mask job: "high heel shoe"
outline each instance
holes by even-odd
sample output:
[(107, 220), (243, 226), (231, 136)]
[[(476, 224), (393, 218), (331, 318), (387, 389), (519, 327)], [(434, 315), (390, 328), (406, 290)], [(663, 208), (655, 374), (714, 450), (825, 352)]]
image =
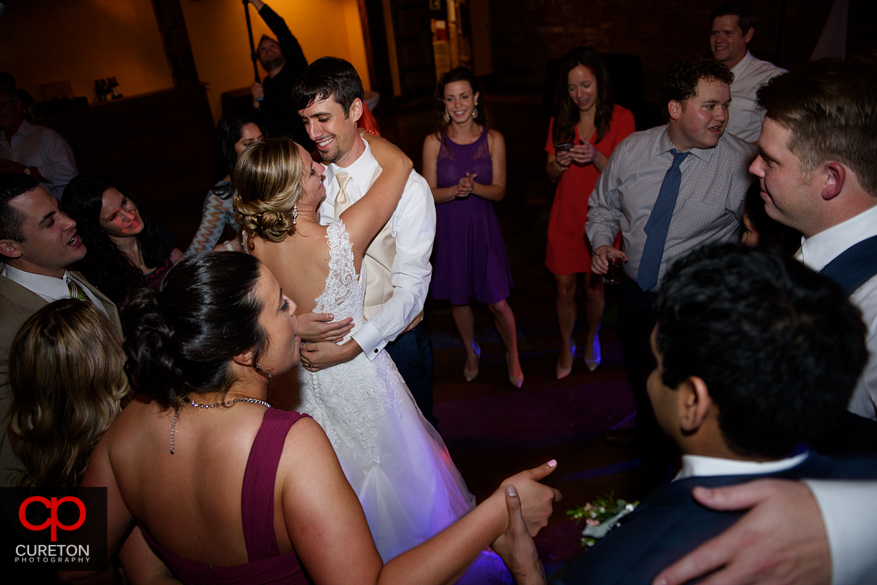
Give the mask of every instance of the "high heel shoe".
[(592, 355), (591, 359), (585, 358), (585, 363), (588, 370), (593, 372), (598, 367), (601, 362), (601, 349), (598, 335), (595, 335), (591, 350)]
[(569, 367), (561, 367), (558, 362), (556, 369), (556, 379), (560, 380), (566, 377), (571, 373), (572, 367), (572, 363), (574, 362), (575, 354), (576, 349), (574, 344), (570, 340), (570, 348), (572, 357)]
[(508, 378), (510, 383), (514, 386), (519, 389), (521, 388), (524, 381), (523, 374), (519, 377), (514, 376), (511, 372), (511, 367), (510, 358), (508, 352), (506, 352), (506, 357), (507, 367), (509, 371), (509, 375)]
[(464, 378), (467, 382), (471, 382), (478, 376), (479, 372), (478, 362), (480, 362), (480, 357), (481, 351), (480, 347), (477, 343), (473, 343), (473, 348), (478, 359), (476, 363), (476, 367), (471, 370), (464, 368), (463, 372)]

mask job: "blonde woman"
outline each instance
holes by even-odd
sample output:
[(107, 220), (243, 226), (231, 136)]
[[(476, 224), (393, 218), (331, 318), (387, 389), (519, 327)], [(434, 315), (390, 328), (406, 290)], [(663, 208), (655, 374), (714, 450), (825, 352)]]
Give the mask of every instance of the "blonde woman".
[[(298, 368), (301, 401), (296, 410), (312, 415), (327, 433), (347, 479), (360, 500), (380, 555), (385, 562), (425, 541), (469, 512), (475, 503), (437, 431), (421, 414), (389, 354), (382, 350), (371, 362), (363, 352), (351, 360), (316, 372)], [(356, 329), (363, 324), (366, 273), (363, 258), (365, 248), (389, 219), (397, 205), (413, 165), (408, 157), (387, 141), (370, 135), (367, 139), (382, 172), (368, 192), (328, 226), (319, 225), (318, 210), (326, 192), (322, 183), (323, 166), (313, 161), (303, 148), (287, 139), (271, 139), (251, 146), (240, 158), (235, 171), (235, 206), (245, 231), (245, 248), (250, 254), (262, 260), (297, 306), (296, 315), (331, 312), (336, 320), (351, 319)]]
[(11, 390), (10, 427), (12, 447), (24, 468), (18, 485), (33, 487), (76, 487), (81, 479), (91, 450), (130, 398), (131, 393), (124, 370), (125, 357), (119, 340), (109, 320), (91, 304), (75, 299), (65, 299), (48, 304), (26, 321), (14, 339), (10, 353), (10, 386)]

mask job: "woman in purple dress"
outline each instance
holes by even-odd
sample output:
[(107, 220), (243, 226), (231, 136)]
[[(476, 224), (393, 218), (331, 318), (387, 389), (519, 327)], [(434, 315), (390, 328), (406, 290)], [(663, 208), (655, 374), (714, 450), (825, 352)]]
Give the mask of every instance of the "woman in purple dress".
[(469, 299), (488, 305), (494, 316), (496, 326), (505, 345), (509, 381), (520, 389), (524, 379), (519, 360), (514, 315), (507, 302), (512, 281), (502, 234), (492, 203), (504, 198), (506, 187), (505, 143), (502, 134), (486, 127), (483, 110), (479, 111), (480, 90), (474, 74), (463, 66), (442, 75), (436, 90), (438, 130), (425, 138), (423, 149), (423, 174), (430, 186), (436, 203), (437, 222), (431, 291), (434, 298), (450, 300), (454, 321), (466, 349), (465, 379), (471, 382), (478, 374), (480, 348), (474, 338), (474, 318)]

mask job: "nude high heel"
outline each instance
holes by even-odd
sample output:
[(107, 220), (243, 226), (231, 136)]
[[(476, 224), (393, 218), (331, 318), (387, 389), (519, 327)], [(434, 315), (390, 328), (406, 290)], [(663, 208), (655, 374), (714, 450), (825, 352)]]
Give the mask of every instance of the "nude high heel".
[[(466, 382), (471, 382), (477, 377), (479, 373), (479, 368), (477, 364), (474, 369), (470, 370), (464, 367), (463, 374)], [(478, 358), (479, 363), (481, 351), (480, 347), (477, 343), (473, 343), (473, 348)]]
[(524, 381), (523, 374), (519, 377), (514, 376), (511, 372), (511, 368), (510, 357), (507, 351), (506, 354), (507, 367), (509, 371), (509, 382), (514, 386), (519, 389), (521, 388)]
[(573, 363), (575, 358), (576, 347), (570, 339), (570, 347), (572, 358), (571, 362), (569, 367), (561, 367), (558, 362), (556, 369), (556, 378), (559, 380), (564, 378), (568, 376), (571, 372)]
[(588, 370), (593, 372), (598, 367), (601, 362), (601, 349), (598, 335), (595, 335), (591, 350), (592, 357), (589, 359), (585, 356), (585, 363)]

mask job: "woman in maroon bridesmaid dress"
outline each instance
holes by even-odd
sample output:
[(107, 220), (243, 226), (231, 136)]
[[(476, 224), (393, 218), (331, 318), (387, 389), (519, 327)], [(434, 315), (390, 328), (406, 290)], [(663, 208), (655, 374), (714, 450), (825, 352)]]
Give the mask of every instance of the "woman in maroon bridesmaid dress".
[(423, 175), (431, 187), (436, 204), (437, 226), (433, 257), (432, 295), (435, 299), (450, 300), (454, 321), (466, 349), (465, 379), (471, 382), (478, 374), (480, 348), (474, 339), (474, 317), (470, 304), (471, 299), (488, 305), (494, 316), (496, 326), (505, 345), (509, 382), (520, 389), (524, 379), (519, 360), (514, 314), (507, 302), (512, 280), (502, 234), (492, 203), (503, 199), (506, 187), (505, 143), (501, 133), (487, 128), (483, 111), (478, 109), (480, 93), (474, 73), (463, 67), (458, 67), (443, 75), (436, 89), (438, 130), (425, 138), (423, 149)]

